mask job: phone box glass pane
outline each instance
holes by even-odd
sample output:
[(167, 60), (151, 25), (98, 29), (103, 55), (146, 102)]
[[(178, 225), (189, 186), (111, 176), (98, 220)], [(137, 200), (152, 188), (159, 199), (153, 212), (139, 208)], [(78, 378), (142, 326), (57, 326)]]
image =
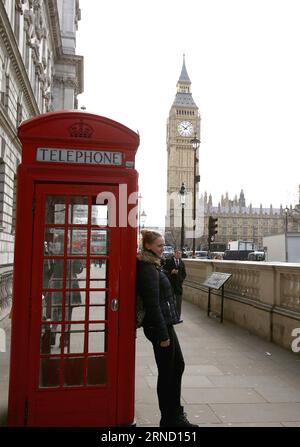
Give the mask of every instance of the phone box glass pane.
[(87, 384), (90, 385), (101, 385), (106, 383), (107, 381), (107, 360), (105, 356), (91, 356), (93, 357), (88, 357), (87, 374)]
[(103, 230), (93, 229), (91, 231), (91, 236), (90, 251), (91, 255), (107, 255), (108, 253), (108, 234), (107, 230)]
[(59, 387), (60, 383), (60, 358), (41, 358), (40, 361), (40, 371), (39, 384), (40, 388), (47, 387)]
[(84, 329), (84, 325), (71, 325), (71, 329), (70, 327), (66, 328), (65, 332), (64, 337), (65, 352), (72, 353), (83, 353), (84, 351), (84, 341), (85, 335), (84, 330), (80, 331), (80, 329)]
[(108, 222), (108, 205), (106, 204), (102, 205), (94, 204), (92, 206), (92, 219), (91, 221), (92, 225), (107, 226)]
[(82, 196), (71, 196), (70, 198), (69, 211), (69, 224), (77, 224), (84, 225), (88, 224), (88, 197)]
[(105, 338), (106, 340), (105, 325), (103, 324), (90, 324), (89, 327), (89, 339), (88, 352), (92, 353), (93, 352), (105, 352)]
[(86, 255), (87, 253), (87, 230), (85, 229), (69, 229), (68, 234), (68, 254), (73, 255)]
[(68, 357), (64, 359), (64, 385), (67, 386), (78, 386), (83, 385), (84, 381), (84, 358), (82, 357)]
[(42, 296), (42, 320), (61, 321), (62, 317), (62, 292), (56, 291), (55, 292), (43, 291)]
[(45, 223), (48, 224), (64, 224), (65, 222), (65, 216), (66, 204), (65, 197), (63, 196), (47, 196), (46, 200), (45, 211)]
[(96, 304), (97, 305), (105, 305), (106, 303), (106, 298), (107, 292), (105, 291), (90, 291), (90, 305)]
[(54, 259), (50, 261), (53, 264), (50, 271), (49, 270), (49, 266), (50, 260), (44, 260), (43, 271), (43, 288), (59, 289), (63, 288), (64, 261), (62, 260)]
[(89, 306), (89, 320), (105, 320), (106, 314), (106, 307), (104, 306)]
[(64, 253), (64, 230), (65, 229), (61, 228), (46, 227), (45, 231), (44, 248), (44, 255), (47, 256), (55, 255), (56, 256), (63, 255)]
[(85, 288), (86, 286), (86, 272), (85, 261), (80, 259), (76, 259), (74, 260), (68, 260), (67, 265), (67, 288), (70, 289), (74, 289)]

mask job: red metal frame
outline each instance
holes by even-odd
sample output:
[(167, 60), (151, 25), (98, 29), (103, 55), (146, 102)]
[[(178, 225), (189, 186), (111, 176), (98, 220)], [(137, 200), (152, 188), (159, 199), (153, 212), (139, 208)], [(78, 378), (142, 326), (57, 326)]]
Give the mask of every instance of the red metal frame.
[[(88, 386), (51, 389), (38, 387), (40, 346), (42, 267), (44, 232), (44, 206), (46, 194), (86, 195), (91, 197), (102, 191), (112, 191), (118, 196), (118, 185), (125, 184), (127, 188), (127, 197), (137, 190), (137, 173), (133, 168), (134, 158), (139, 142), (139, 136), (120, 124), (102, 117), (81, 112), (54, 112), (28, 121), (21, 125), (19, 133), (23, 148), (23, 159), (18, 171), (17, 217), (14, 280), (14, 290), (8, 424), (13, 426), (32, 425), (98, 426), (129, 425), (134, 422), (134, 376), (135, 354), (135, 272), (137, 236), (136, 229), (129, 226), (125, 227), (110, 228), (111, 236), (110, 252), (106, 258), (110, 264), (110, 277), (107, 308), (108, 348), (108, 386)], [(123, 160), (122, 166), (72, 165), (61, 163), (39, 163), (34, 159), (38, 147), (68, 148), (117, 151), (122, 152)], [(119, 311), (111, 312), (111, 300), (116, 297), (119, 301)], [(79, 137), (82, 127), (89, 136)], [(128, 204), (128, 213), (136, 205)], [(88, 320), (86, 315), (83, 324), (87, 327)]]

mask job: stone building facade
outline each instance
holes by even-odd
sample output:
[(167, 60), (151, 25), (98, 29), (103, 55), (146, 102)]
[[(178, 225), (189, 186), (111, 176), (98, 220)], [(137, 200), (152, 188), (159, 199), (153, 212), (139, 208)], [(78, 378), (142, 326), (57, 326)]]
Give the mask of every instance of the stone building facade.
[(5, 268), (13, 263), (15, 221), (16, 171), (21, 159), (21, 147), (17, 135), (17, 128), (22, 121), (39, 114), (59, 109), (77, 109), (77, 95), (83, 91), (83, 57), (75, 54), (76, 46), (76, 32), (80, 17), (79, 0), (0, 0), (0, 9), (0, 146), (0, 268)]
[(233, 199), (229, 198), (228, 193), (222, 196), (218, 206), (214, 206), (212, 202), (212, 196), (205, 193), (200, 199), (204, 212), (204, 233), (199, 242), (199, 248), (207, 249), (208, 227), (208, 220), (209, 216), (218, 217), (218, 232), (215, 239), (215, 243), (221, 243), (226, 244), (232, 240), (242, 240), (253, 241), (257, 248), (263, 248), (263, 236), (288, 232), (300, 232), (299, 205), (294, 208), (290, 205), (287, 209), (281, 205), (279, 208), (274, 208), (271, 203), (270, 208), (264, 208), (261, 203), (260, 207), (255, 207), (250, 203), (248, 206), (242, 189), (238, 198), (236, 195)]
[[(199, 168), (199, 149), (195, 152), (190, 141), (195, 137), (200, 140), (200, 123), (201, 119), (199, 109), (192, 96), (191, 87), (191, 82), (186, 68), (185, 57), (183, 57), (183, 64), (179, 79), (177, 83), (177, 90), (173, 104), (172, 104), (167, 122), (167, 161), (168, 165), (167, 172), (167, 212), (165, 224), (165, 235), (167, 243), (174, 244), (174, 239), (176, 239), (180, 233), (181, 219), (181, 207), (179, 201), (179, 191), (183, 182), (185, 184), (187, 201), (185, 209), (185, 221), (186, 227), (192, 230), (194, 177), (194, 169), (196, 165), (196, 176), (198, 176)], [(198, 183), (196, 183), (196, 203), (199, 197), (198, 188)]]

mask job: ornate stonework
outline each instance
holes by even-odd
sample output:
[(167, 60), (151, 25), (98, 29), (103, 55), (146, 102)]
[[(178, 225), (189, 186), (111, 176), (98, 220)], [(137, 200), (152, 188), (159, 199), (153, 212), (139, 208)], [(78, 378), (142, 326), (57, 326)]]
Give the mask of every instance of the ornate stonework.
[[(195, 154), (190, 140), (196, 136), (200, 141), (200, 115), (198, 107), (193, 99), (191, 91), (191, 82), (187, 72), (184, 56), (181, 73), (177, 85), (177, 92), (169, 113), (167, 124), (167, 149), (168, 155), (167, 188), (167, 211), (165, 227), (165, 234), (167, 242), (174, 245), (180, 232), (181, 220), (181, 207), (179, 203), (179, 189), (184, 182), (188, 198), (185, 209), (185, 224), (187, 228), (192, 229), (192, 221), (193, 209), (192, 198), (194, 186), (194, 170)], [(199, 149), (196, 154), (196, 176), (199, 172)], [(196, 197), (196, 203), (198, 203), (198, 184), (197, 182)]]
[(22, 121), (38, 114), (58, 109), (72, 109), (77, 108), (77, 95), (83, 91), (83, 57), (75, 54), (76, 31), (80, 17), (79, 0), (1, 0), (0, 5), (0, 129), (0, 268), (13, 263), (16, 184), (16, 170), (21, 158), (21, 148), (17, 135), (17, 127)]

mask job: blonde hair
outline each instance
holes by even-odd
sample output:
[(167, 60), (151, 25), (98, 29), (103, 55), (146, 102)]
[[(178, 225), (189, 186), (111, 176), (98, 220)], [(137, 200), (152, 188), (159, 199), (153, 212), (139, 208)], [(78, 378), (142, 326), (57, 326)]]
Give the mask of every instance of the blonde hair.
[(142, 231), (141, 229), (142, 241), (142, 245), (143, 249), (147, 248), (144, 246), (147, 244), (151, 244), (158, 238), (163, 236), (159, 233), (155, 231), (143, 229)]

